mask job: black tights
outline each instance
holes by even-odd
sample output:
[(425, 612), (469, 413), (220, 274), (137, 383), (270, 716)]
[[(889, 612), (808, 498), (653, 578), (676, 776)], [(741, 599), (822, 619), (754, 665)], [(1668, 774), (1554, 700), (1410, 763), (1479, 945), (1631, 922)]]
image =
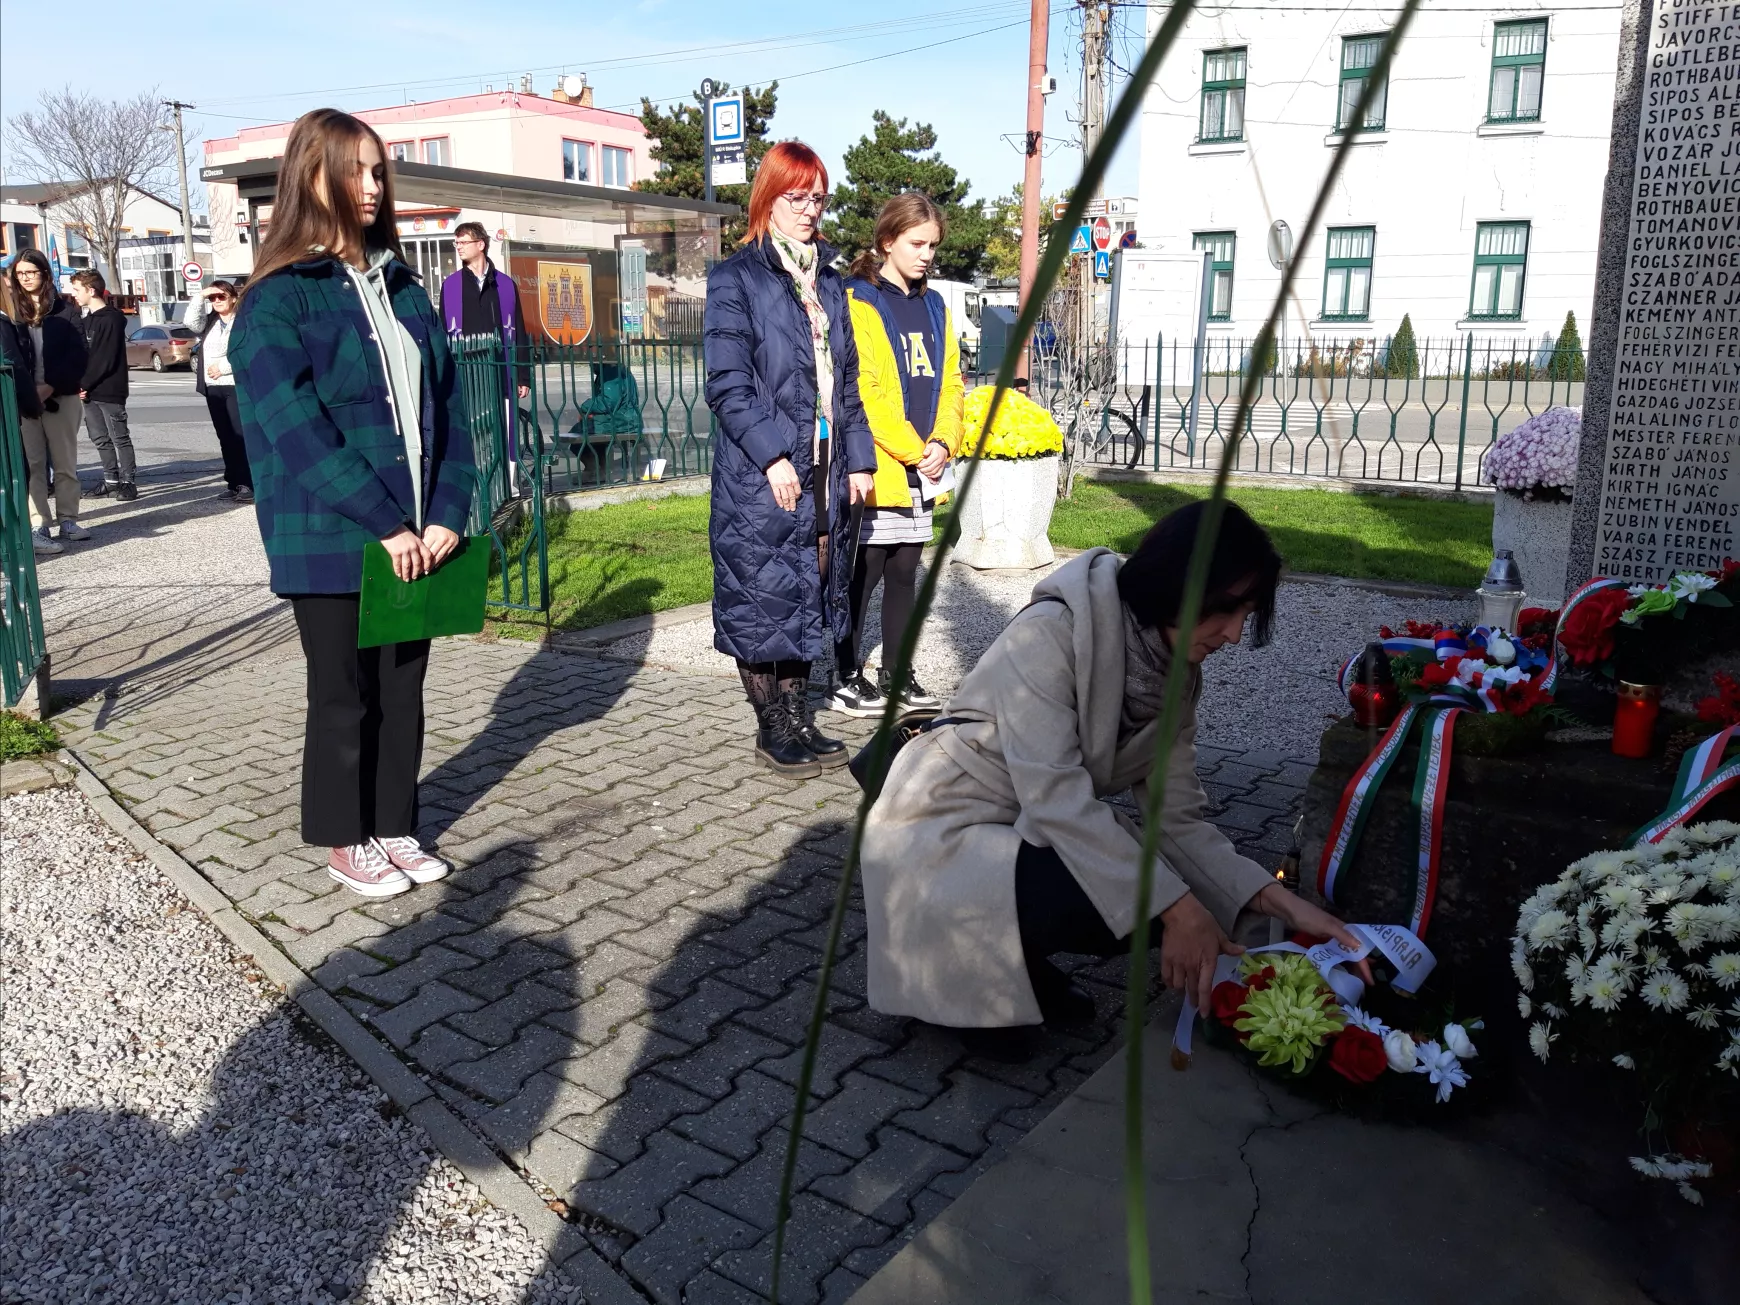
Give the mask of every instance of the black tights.
[(914, 608), (917, 574), (923, 550), (922, 543), (892, 545), (864, 544), (859, 549), (850, 587), (850, 598), (853, 620), (853, 635), (840, 643), (836, 658), (840, 661), (842, 680), (862, 667), (862, 633), (866, 626), (870, 600), (880, 582), (883, 586), (881, 617), (882, 657), (885, 668), (897, 656)]
[(804, 692), (808, 682), (811, 664), (805, 661), (787, 660), (753, 663), (738, 660), (737, 665), (749, 702), (758, 708), (771, 705), (787, 692)]

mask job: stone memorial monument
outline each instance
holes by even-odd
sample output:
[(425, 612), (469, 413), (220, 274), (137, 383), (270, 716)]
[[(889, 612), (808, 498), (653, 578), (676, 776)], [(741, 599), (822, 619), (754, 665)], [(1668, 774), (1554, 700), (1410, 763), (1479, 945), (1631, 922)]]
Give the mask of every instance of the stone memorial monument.
[(1740, 554), (1740, 203), (1740, 5), (1668, 0), (1627, 0), (1622, 31), (1610, 160), (1605, 192), (1567, 590), (1596, 575), (1657, 584), (1679, 570), (1712, 570)]

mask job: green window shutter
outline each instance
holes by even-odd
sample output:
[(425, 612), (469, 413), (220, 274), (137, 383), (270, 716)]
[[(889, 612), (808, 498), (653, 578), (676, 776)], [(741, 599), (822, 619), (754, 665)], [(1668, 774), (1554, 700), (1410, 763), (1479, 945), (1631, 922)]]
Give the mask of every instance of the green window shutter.
[(1231, 315), (1236, 233), (1228, 231), (1196, 233), (1193, 239), (1193, 249), (1210, 253), (1211, 271), (1208, 318), (1212, 321), (1230, 321)]
[[(1350, 129), (1357, 106), (1371, 71), (1378, 61), (1387, 33), (1343, 38), (1336, 124), (1337, 132)], [(1387, 76), (1368, 110), (1363, 130), (1376, 131), (1384, 129), (1387, 109)]]
[(1246, 49), (1205, 51), (1198, 141), (1206, 143), (1239, 141), (1243, 138), (1246, 59)]
[(1541, 113), (1547, 34), (1547, 19), (1494, 23), (1493, 52), (1487, 121), (1497, 123), (1539, 121)]
[(1469, 316), (1473, 319), (1514, 320), (1521, 319), (1530, 233), (1529, 222), (1510, 223), (1480, 223), (1477, 227)]
[(1329, 228), (1327, 242), (1322, 314), (1324, 320), (1366, 321), (1370, 315), (1370, 294), (1375, 242), (1375, 227)]

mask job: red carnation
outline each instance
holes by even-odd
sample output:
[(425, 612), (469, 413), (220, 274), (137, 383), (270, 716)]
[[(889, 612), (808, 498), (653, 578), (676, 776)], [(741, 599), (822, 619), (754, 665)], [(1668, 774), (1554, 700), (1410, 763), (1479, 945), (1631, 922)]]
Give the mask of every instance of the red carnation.
[(1370, 1031), (1349, 1026), (1330, 1043), (1329, 1067), (1353, 1083), (1364, 1084), (1376, 1080), (1388, 1066), (1382, 1040)]
[(1225, 1025), (1231, 1026), (1242, 1017), (1242, 1008), (1246, 998), (1246, 990), (1241, 984), (1231, 981), (1225, 981), (1216, 985), (1211, 992), (1211, 1015)]
[(1250, 990), (1257, 991), (1264, 990), (1275, 976), (1276, 972), (1273, 966), (1267, 966), (1247, 979), (1247, 985)]
[(1439, 631), (1440, 627), (1434, 622), (1423, 622), (1412, 620), (1406, 620), (1404, 626), (1407, 636), (1411, 638), (1433, 638)]
[(1423, 668), (1417, 678), (1417, 683), (1423, 688), (1428, 690), (1443, 688), (1454, 682), (1456, 665), (1460, 662), (1461, 658), (1455, 658), (1447, 662), (1434, 663)]
[(1632, 604), (1632, 597), (1623, 589), (1611, 588), (1596, 592), (1577, 605), (1565, 620), (1559, 636), (1560, 642), (1575, 664), (1592, 665), (1605, 660), (1613, 654), (1614, 634), (1621, 615)]
[(1517, 716), (1526, 716), (1537, 707), (1552, 705), (1554, 699), (1551, 693), (1542, 689), (1535, 682), (1524, 681), (1498, 688), (1494, 693), (1496, 704), (1502, 711)]
[(1392, 628), (1386, 625), (1380, 625), (1379, 630), (1380, 637), (1385, 640), (1393, 639), (1395, 634)]

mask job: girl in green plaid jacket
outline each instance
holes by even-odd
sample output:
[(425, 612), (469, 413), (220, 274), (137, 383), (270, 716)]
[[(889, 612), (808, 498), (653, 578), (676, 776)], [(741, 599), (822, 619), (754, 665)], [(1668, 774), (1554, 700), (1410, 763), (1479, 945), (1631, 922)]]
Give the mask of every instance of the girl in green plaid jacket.
[(271, 229), (237, 314), (229, 350), (273, 590), (291, 601), (308, 665), (308, 706), (302, 782), (302, 835), (308, 843), (330, 848), (329, 872), (339, 883), (367, 897), (388, 897), (444, 876), (450, 867), (420, 847), (416, 833), (428, 640), (358, 650), (362, 552), (372, 539), (384, 544), (401, 579), (417, 579), (441, 564), (458, 545), (469, 514), (476, 473), (453, 357), (429, 297), (400, 256), (389, 172), (381, 139), (366, 123), (333, 109), (306, 113), (292, 128), (281, 167)]

